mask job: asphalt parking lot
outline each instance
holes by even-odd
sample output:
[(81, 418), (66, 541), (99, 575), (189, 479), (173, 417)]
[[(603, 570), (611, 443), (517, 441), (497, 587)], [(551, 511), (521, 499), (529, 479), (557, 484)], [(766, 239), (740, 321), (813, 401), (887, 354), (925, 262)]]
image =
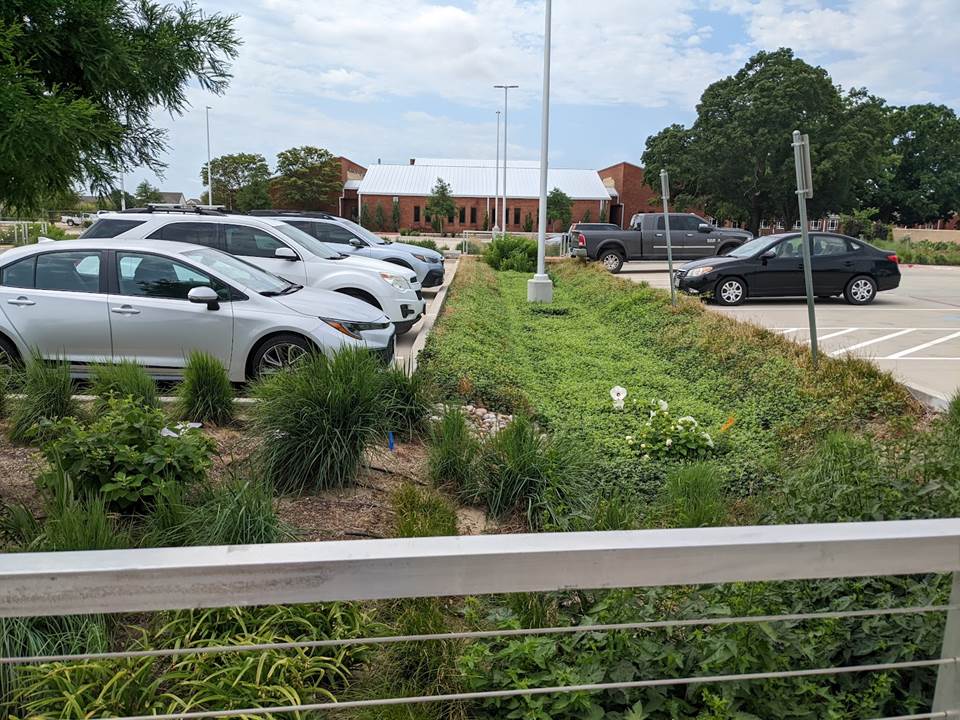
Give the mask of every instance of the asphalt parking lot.
[[(841, 299), (817, 300), (817, 333), (821, 352), (832, 356), (855, 355), (869, 359), (915, 389), (945, 402), (960, 390), (960, 267), (901, 265), (902, 280), (899, 289), (880, 293), (872, 305), (852, 307)], [(809, 343), (806, 305), (804, 299), (757, 299), (736, 307), (708, 306), (711, 310), (763, 326), (801, 343)], [(621, 275), (636, 282), (646, 282), (655, 287), (669, 289), (666, 263), (626, 263)]]

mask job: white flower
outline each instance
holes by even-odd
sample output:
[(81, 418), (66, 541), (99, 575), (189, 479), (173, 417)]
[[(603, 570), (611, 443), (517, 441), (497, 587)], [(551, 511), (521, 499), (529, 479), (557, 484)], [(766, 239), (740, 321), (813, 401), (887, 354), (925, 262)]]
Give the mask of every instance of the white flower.
[(649, 414), (650, 419), (653, 419), (655, 416), (655, 411), (651, 410), (650, 409)]
[(641, 443), (641, 447), (642, 449), (646, 449), (648, 447), (646, 443)]
[(699, 424), (696, 419), (691, 416), (684, 416), (677, 421), (680, 423), (686, 423), (691, 425), (695, 427)]
[(711, 436), (707, 434), (706, 437), (706, 443), (710, 448), (714, 448), (714, 442), (711, 437)]
[(645, 454), (644, 456), (643, 454), (642, 460), (647, 461), (649, 461), (651, 456), (649, 454)]
[(661, 400), (656, 401), (660, 409), (665, 412), (668, 410), (669, 406), (667, 402), (661, 399)]
[(671, 447), (672, 445), (672, 440), (671, 438), (667, 438), (665, 442), (666, 447)]

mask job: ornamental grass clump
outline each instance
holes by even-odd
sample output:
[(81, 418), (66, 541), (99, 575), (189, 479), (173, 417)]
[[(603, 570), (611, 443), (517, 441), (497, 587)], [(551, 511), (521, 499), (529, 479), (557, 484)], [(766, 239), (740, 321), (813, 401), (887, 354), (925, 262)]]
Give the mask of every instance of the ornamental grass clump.
[(259, 473), (279, 492), (313, 492), (353, 484), (365, 450), (385, 432), (390, 402), (384, 390), (384, 368), (378, 359), (366, 350), (347, 348), (330, 358), (320, 353), (306, 355), (295, 367), (267, 376), (253, 387), (252, 393), (257, 402), (251, 408), (252, 432), (263, 440), (256, 456)]
[(409, 375), (400, 367), (389, 367), (383, 371), (384, 386), (383, 391), (388, 404), (386, 421), (388, 430), (396, 432), (403, 438), (419, 437), (427, 428), (432, 408), (432, 394), (428, 383), (423, 375), (419, 373)]
[(457, 519), (456, 512), (448, 501), (436, 491), (431, 489), (418, 489), (415, 485), (407, 483), (395, 492), (392, 498), (393, 509), (396, 516), (396, 535), (403, 538), (410, 537), (451, 536), (457, 535)]
[(159, 407), (159, 400), (156, 382), (138, 362), (123, 359), (120, 363), (99, 365), (94, 368), (91, 383), (91, 391), (97, 398), (94, 404), (94, 413), (98, 414), (107, 408), (107, 401), (112, 398), (130, 398), (146, 407), (153, 408)]
[(20, 443), (31, 441), (41, 441), (46, 436), (45, 421), (56, 421), (76, 414), (79, 406), (73, 399), (73, 389), (69, 364), (63, 359), (48, 360), (35, 353), (23, 371), (22, 386), (23, 397), (15, 407), (8, 432), (9, 439), (13, 442)]
[(189, 355), (181, 384), (177, 387), (177, 397), (176, 412), (178, 417), (189, 422), (205, 423), (220, 426), (228, 424), (234, 419), (234, 390), (224, 367), (216, 357), (208, 353), (193, 351)]
[(721, 467), (712, 462), (698, 462), (674, 468), (669, 474), (659, 497), (665, 521), (669, 526), (691, 528), (720, 526), (726, 524), (730, 514), (730, 509), (724, 494), (724, 475)]
[(431, 481), (437, 486), (448, 486), (458, 492), (471, 484), (475, 469), (474, 465), (479, 448), (479, 443), (469, 427), (466, 416), (459, 406), (445, 408), (439, 420), (433, 423), (430, 430), (429, 439), (428, 474)]

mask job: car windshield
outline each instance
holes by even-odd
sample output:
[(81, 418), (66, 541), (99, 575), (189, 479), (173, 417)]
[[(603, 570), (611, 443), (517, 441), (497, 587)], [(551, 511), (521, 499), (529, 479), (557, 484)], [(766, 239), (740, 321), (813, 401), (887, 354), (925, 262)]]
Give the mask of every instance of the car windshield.
[(389, 244), (389, 242), (358, 224), (346, 219), (340, 219), (338, 222), (350, 228), (355, 233), (372, 244), (377, 245), (382, 245)]
[(751, 257), (761, 252), (782, 239), (780, 236), (766, 236), (759, 237), (747, 242), (726, 254), (727, 256), (740, 258)]
[(340, 259), (341, 254), (302, 230), (286, 223), (281, 222), (273, 227), (295, 242), (308, 252), (318, 257), (326, 259)]
[(292, 292), (301, 287), (247, 263), (233, 256), (211, 248), (201, 248), (185, 252), (185, 257), (200, 265), (218, 273), (224, 277), (255, 292), (266, 295), (286, 294)]

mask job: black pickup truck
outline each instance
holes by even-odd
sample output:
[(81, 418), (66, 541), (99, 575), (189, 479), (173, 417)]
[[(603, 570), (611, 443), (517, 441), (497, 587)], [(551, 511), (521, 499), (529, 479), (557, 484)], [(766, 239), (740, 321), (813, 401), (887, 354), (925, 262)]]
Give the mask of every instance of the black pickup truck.
[[(592, 260), (599, 260), (607, 270), (613, 273), (619, 272), (624, 262), (630, 260), (667, 260), (667, 248), (664, 218), (662, 213), (642, 213), (632, 216), (630, 229), (624, 230), (614, 227), (571, 229), (570, 236), (571, 255)], [(725, 254), (753, 237), (750, 232), (738, 229), (718, 228), (696, 215), (687, 213), (670, 213), (670, 231), (673, 259), (678, 260), (688, 260)]]

